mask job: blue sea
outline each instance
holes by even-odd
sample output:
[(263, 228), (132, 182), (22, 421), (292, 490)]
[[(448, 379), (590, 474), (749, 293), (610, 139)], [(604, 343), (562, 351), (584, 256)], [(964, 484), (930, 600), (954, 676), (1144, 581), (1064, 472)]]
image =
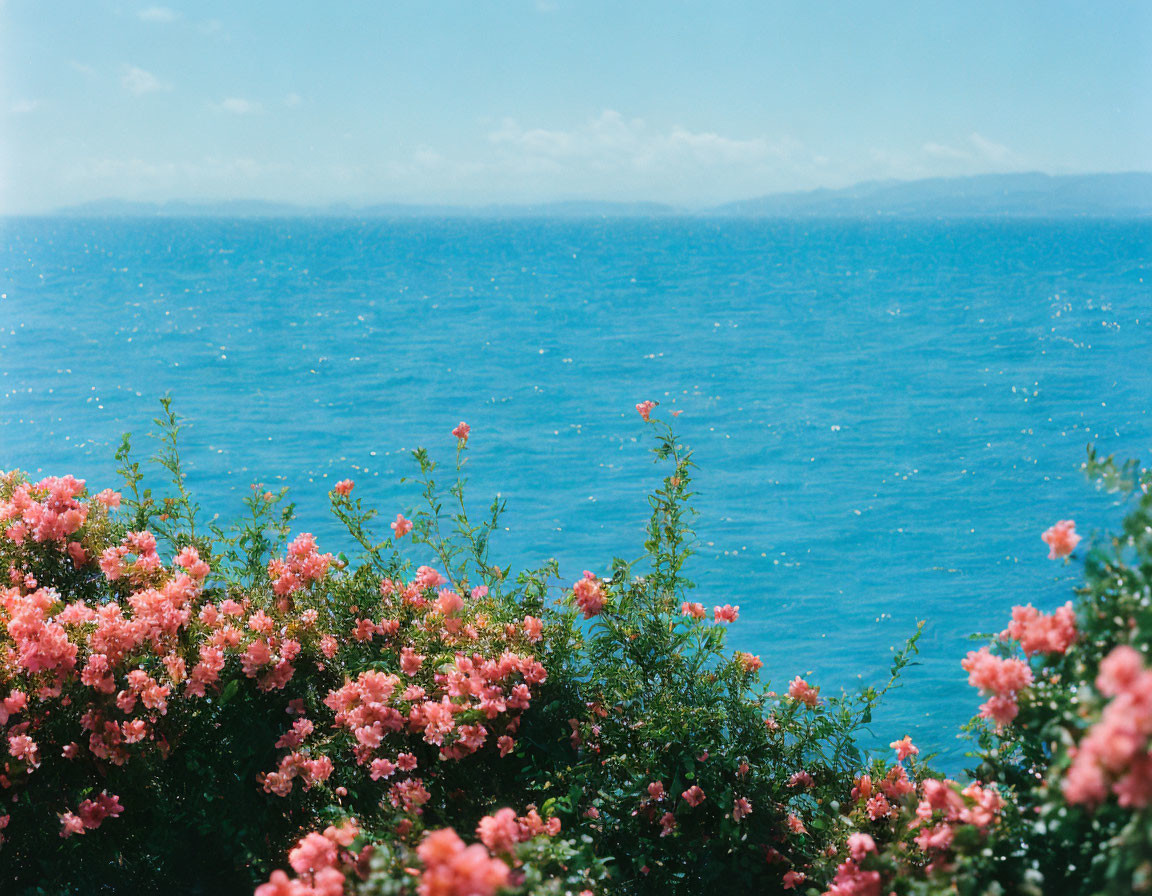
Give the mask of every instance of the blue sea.
[(558, 558), (566, 581), (641, 553), (647, 492), (662, 474), (634, 405), (645, 398), (682, 413), (675, 423), (699, 465), (697, 600), (742, 607), (730, 643), (762, 656), (766, 675), (778, 686), (800, 673), (832, 692), (883, 678), (894, 646), (926, 620), (920, 660), (871, 727), (879, 744), (907, 733), (955, 770), (967, 747), (955, 734), (980, 703), (959, 666), (972, 633), (1002, 629), (1012, 604), (1030, 602), (1048, 611), (1071, 597), (1078, 567), (1047, 560), (1041, 530), (1071, 516), (1082, 532), (1116, 524), (1121, 514), (1111, 497), (1091, 490), (1079, 470), (1087, 447), (1148, 459), (1152, 445), (1152, 222), (1092, 221), (769, 222), (704, 220), (82, 220), (8, 219), (0, 227), (0, 467), (85, 476), (93, 487), (116, 486), (114, 450), (123, 431), (135, 432), (139, 449), (166, 392), (186, 421), (183, 443), (190, 484), (208, 516), (231, 517), (253, 480), (291, 486), (299, 510), (298, 529), (314, 531), (329, 550), (349, 547), (327, 512), (327, 491), (346, 476), (389, 518), (418, 504), (409, 452), (421, 444), (450, 464), (457, 421), (472, 424), (470, 493), (479, 506), (500, 493), (509, 506), (495, 557), (517, 566)]

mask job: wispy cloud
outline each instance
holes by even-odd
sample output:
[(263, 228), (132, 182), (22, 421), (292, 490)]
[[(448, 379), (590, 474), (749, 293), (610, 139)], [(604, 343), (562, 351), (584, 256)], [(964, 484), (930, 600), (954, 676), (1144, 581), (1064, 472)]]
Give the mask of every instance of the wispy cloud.
[(142, 21), (162, 24), (175, 22), (180, 18), (179, 13), (169, 8), (161, 6), (149, 6), (138, 11), (137, 16)]
[(298, 106), (303, 102), (303, 98), (298, 94), (294, 92), (286, 94), (283, 100), (283, 105), (288, 108), (294, 108)]
[(157, 185), (175, 190), (175, 196), (201, 185), (217, 187), (232, 183), (242, 183), (273, 175), (282, 176), (292, 174), (295, 169), (289, 164), (262, 161), (246, 157), (228, 157), (206, 156), (201, 158), (179, 161), (134, 158), (93, 158), (82, 161), (61, 172), (68, 182), (99, 185), (103, 183), (129, 180), (141, 186)]
[(214, 108), (221, 111), (236, 115), (246, 115), (255, 113), (261, 111), (261, 104), (239, 97), (228, 97), (218, 103), (213, 104)]
[(14, 115), (26, 115), (36, 110), (40, 105), (39, 100), (29, 99), (21, 99), (16, 101), (10, 106), (9, 111)]
[(949, 145), (930, 141), (924, 144), (922, 148), (925, 154), (937, 159), (954, 160), (966, 160), (970, 158), (970, 153)]
[(122, 71), (121, 84), (128, 92), (138, 96), (171, 89), (171, 85), (162, 81), (153, 74), (137, 66), (125, 65)]
[(1012, 151), (1006, 146), (986, 138), (978, 133), (974, 133), (969, 136), (969, 141), (979, 156), (991, 162), (1000, 163), (1010, 161), (1013, 156)]
[(974, 132), (958, 145), (935, 142), (927, 142), (921, 147), (924, 154), (936, 159), (950, 162), (971, 163), (979, 163), (995, 165), (1011, 164), (1016, 157), (1010, 148)]
[(800, 147), (793, 141), (771, 142), (763, 138), (742, 139), (729, 137), (708, 131), (695, 131), (679, 126), (661, 130), (653, 127), (640, 118), (627, 118), (613, 110), (605, 110), (598, 116), (573, 129), (563, 130), (524, 127), (514, 119), (505, 119), (499, 127), (489, 133), (488, 138), (492, 144), (520, 155), (529, 167), (569, 168), (575, 166), (596, 170), (645, 169), (687, 165), (692, 167), (755, 163), (774, 158), (784, 158)]

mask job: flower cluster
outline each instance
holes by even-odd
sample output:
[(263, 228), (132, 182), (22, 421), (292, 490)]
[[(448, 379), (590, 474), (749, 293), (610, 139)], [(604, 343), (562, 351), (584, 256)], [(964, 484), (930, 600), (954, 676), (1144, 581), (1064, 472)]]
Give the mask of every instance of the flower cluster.
[(1022, 650), (1029, 657), (1039, 653), (1064, 654), (1077, 638), (1076, 618), (1072, 603), (1068, 602), (1050, 615), (1045, 615), (1030, 605), (1013, 607), (1011, 621), (1000, 637), (1019, 641)]
[[(85, 481), (69, 475), (63, 477), (49, 476), (34, 483), (18, 482), (12, 472), (4, 476), (11, 491), (0, 503), (0, 526), (6, 538), (18, 545), (28, 538), (35, 542), (65, 544), (83, 525), (89, 513), (89, 503), (77, 499), (85, 493)], [(119, 496), (110, 490), (100, 493), (96, 500), (113, 507), (119, 505)]]
[(962, 668), (969, 673), (969, 683), (990, 697), (980, 708), (981, 717), (993, 720), (1000, 727), (1010, 724), (1019, 712), (1017, 697), (1020, 691), (1032, 684), (1034, 675), (1028, 664), (1018, 658), (1002, 658), (991, 653), (987, 646), (977, 651), (970, 651), (961, 663)]
[(1081, 540), (1081, 536), (1075, 532), (1075, 524), (1073, 520), (1061, 520), (1042, 533), (1041, 539), (1050, 547), (1049, 559), (1058, 559), (1068, 557), (1075, 549)]
[(274, 591), (280, 600), (278, 605), (282, 611), (288, 611), (288, 597), (325, 577), (333, 561), (332, 555), (319, 553), (315, 538), (309, 533), (302, 533), (289, 544), (286, 558), (275, 558), (269, 562), (268, 573)]
[(599, 614), (603, 608), (605, 601), (605, 597), (601, 584), (592, 572), (585, 571), (583, 577), (572, 586), (574, 601), (587, 619)]
[(1115, 795), (1120, 806), (1141, 809), (1152, 804), (1152, 670), (1145, 667), (1142, 655), (1131, 646), (1123, 645), (1113, 649), (1101, 663), (1095, 686), (1108, 700), (1100, 718), (1071, 753), (1073, 758), (1062, 783), (1063, 793), (1070, 804), (1098, 804), (1106, 799), (1110, 791)]
[(322, 833), (310, 833), (303, 837), (289, 853), (288, 860), (298, 877), (290, 878), (284, 871), (278, 870), (273, 872), (269, 881), (256, 888), (254, 896), (342, 896), (345, 892), (346, 870), (358, 857), (348, 849), (360, 832), (354, 821), (349, 821), (338, 827), (329, 825)]
[[(296, 878), (281, 870), (274, 871), (268, 882), (256, 887), (255, 896), (342, 896), (362, 878), (371, 892), (377, 880), (414, 877), (419, 896), (494, 896), (515, 891), (518, 883), (524, 879), (526, 863), (547, 864), (540, 860), (556, 853), (566, 853), (565, 844), (550, 844), (560, 831), (559, 818), (543, 819), (534, 808), (521, 817), (508, 807), (482, 818), (475, 831), (479, 842), (467, 844), (452, 827), (433, 829), (421, 836), (413, 849), (408, 847), (406, 840), (392, 841), (379, 853), (365, 836), (358, 851), (350, 848), (361, 832), (354, 822), (307, 834), (289, 851), (289, 861)], [(392, 850), (400, 850), (392, 863), (373, 861), (379, 856), (392, 856)], [(583, 890), (581, 896), (591, 896), (591, 890)]]
[[(833, 854), (837, 864), (825, 896), (880, 896), (893, 890), (894, 883), (900, 879), (940, 876), (946, 881), (965, 854), (956, 852), (954, 845), (959, 837), (978, 843), (987, 840), (1000, 819), (1004, 801), (995, 786), (972, 783), (962, 788), (952, 780), (926, 777), (916, 786), (905, 775), (889, 773), (881, 787), (893, 803), (888, 812), (884, 827), (874, 827), (872, 834), (858, 829), (848, 835), (842, 849)], [(870, 790), (859, 780), (853, 798), (863, 800)], [(868, 818), (876, 819), (869, 809)]]

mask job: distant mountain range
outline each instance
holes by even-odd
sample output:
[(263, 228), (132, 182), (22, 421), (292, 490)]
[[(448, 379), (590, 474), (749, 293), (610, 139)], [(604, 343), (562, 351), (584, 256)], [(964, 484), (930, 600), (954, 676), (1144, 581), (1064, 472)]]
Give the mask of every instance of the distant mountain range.
[(1152, 173), (1134, 173), (1052, 176), (1039, 173), (1026, 173), (952, 178), (936, 178), (904, 182), (894, 181), (867, 182), (843, 189), (785, 193), (721, 205), (709, 213), (715, 215), (746, 217), (866, 217), (879, 216), (909, 218), (940, 217), (1060, 217), (1075, 216), (1140, 217), (1152, 215)]
[(55, 214), (72, 217), (227, 217), (250, 218), (314, 216), (350, 218), (584, 218), (668, 217), (672, 216), (756, 218), (850, 218), (1145, 217), (1152, 216), (1152, 173), (1130, 173), (1051, 176), (1039, 172), (901, 181), (873, 181), (846, 188), (781, 193), (694, 210), (653, 202), (571, 201), (528, 205), (449, 206), (445, 205), (383, 204), (356, 207), (348, 204), (313, 206), (253, 200), (138, 202), (111, 200), (91, 202), (58, 210)]

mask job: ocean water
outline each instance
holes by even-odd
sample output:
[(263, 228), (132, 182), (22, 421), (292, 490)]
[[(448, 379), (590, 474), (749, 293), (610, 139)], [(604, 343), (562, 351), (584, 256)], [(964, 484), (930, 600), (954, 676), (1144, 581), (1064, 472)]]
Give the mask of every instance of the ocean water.
[(499, 491), (509, 505), (495, 557), (518, 566), (557, 557), (567, 580), (641, 553), (646, 491), (659, 477), (634, 403), (649, 397), (683, 413), (675, 424), (699, 462), (697, 599), (742, 607), (730, 643), (760, 655), (774, 684), (804, 673), (829, 692), (882, 678), (893, 646), (926, 620), (921, 659), (872, 726), (879, 744), (908, 733), (953, 769), (966, 749), (955, 730), (980, 703), (958, 664), (973, 632), (1002, 629), (1012, 604), (1029, 601), (1047, 611), (1070, 597), (1078, 569), (1049, 561), (1039, 533), (1058, 518), (1074, 517), (1082, 531), (1115, 524), (1120, 512), (1109, 496), (1093, 492), (1078, 471), (1086, 446), (1147, 459), (1152, 441), (1152, 222), (765, 222), (690, 220), (564, 221), (102, 220), (10, 219), (0, 224), (0, 467), (85, 476), (95, 488), (116, 484), (112, 452), (126, 429), (143, 438), (165, 392), (185, 418), (184, 451), (191, 485), (207, 515), (232, 516), (252, 481), (290, 485), (299, 509), (298, 529), (314, 531), (327, 549), (347, 547), (327, 511), (327, 490), (345, 476), (389, 518), (417, 503), (409, 451), (422, 444), (450, 463), (457, 421), (472, 424), (470, 494), (482, 507)]

